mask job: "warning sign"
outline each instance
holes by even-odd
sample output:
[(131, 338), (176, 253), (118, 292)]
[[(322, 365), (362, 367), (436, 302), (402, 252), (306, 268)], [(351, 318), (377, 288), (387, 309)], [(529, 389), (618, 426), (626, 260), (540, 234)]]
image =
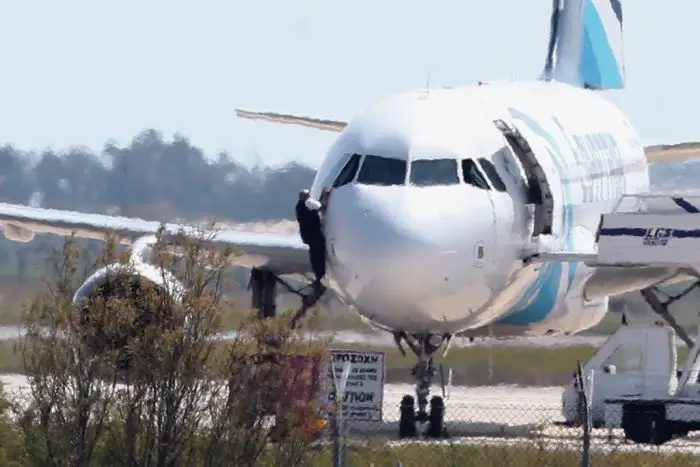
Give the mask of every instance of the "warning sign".
[[(335, 368), (335, 372), (338, 378), (342, 374), (344, 366), (348, 361), (351, 365), (343, 403), (343, 416), (351, 420), (382, 421), (383, 395), (385, 371), (385, 353), (380, 351), (359, 351), (335, 349), (331, 351), (332, 364)], [(328, 403), (332, 403), (336, 400), (334, 385), (331, 384), (328, 396)], [(332, 380), (333, 376), (331, 368), (328, 367), (328, 377)]]

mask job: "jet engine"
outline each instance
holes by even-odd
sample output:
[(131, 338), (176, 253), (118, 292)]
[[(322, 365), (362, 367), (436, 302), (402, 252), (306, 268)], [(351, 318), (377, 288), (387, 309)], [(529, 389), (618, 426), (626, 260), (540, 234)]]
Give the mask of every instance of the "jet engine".
[[(96, 271), (79, 287), (73, 298), (73, 304), (82, 304), (82, 322), (84, 326), (90, 325), (93, 332), (89, 333), (86, 343), (90, 352), (100, 352), (108, 349), (115, 350), (124, 348), (130, 339), (139, 335), (147, 325), (154, 324), (159, 320), (166, 326), (172, 307), (180, 302), (185, 289), (182, 283), (171, 273), (148, 263), (137, 261), (130, 264), (115, 264), (104, 267)], [(131, 323), (120, 323), (119, 327), (106, 321), (107, 310), (96, 309), (115, 299), (125, 299), (136, 308), (136, 316)], [(121, 370), (127, 369), (130, 361), (126, 355), (121, 355), (118, 363)]]
[(111, 294), (118, 294), (122, 292), (118, 286), (128, 281), (132, 287), (138, 283), (153, 286), (158, 293), (166, 293), (179, 302), (184, 292), (184, 286), (173, 274), (155, 266), (144, 262), (137, 261), (132, 264), (115, 264), (104, 267), (93, 273), (77, 290), (73, 298), (75, 304), (93, 297), (95, 293), (100, 293), (104, 297), (108, 295), (111, 299)]
[(35, 238), (35, 233), (32, 231), (20, 226), (12, 224), (3, 224), (2, 229), (4, 236), (10, 241), (26, 243), (30, 242)]

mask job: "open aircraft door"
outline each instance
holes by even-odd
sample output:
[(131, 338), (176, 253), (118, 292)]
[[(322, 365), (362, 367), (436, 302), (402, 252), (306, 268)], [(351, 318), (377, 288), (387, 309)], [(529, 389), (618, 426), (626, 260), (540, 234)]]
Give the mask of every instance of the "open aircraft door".
[(533, 239), (543, 235), (552, 235), (553, 229), (554, 196), (544, 171), (528, 142), (516, 127), (498, 119), (493, 122), (503, 134), (509, 147), (520, 162), (525, 173), (527, 192), (526, 204), (534, 207), (532, 234)]

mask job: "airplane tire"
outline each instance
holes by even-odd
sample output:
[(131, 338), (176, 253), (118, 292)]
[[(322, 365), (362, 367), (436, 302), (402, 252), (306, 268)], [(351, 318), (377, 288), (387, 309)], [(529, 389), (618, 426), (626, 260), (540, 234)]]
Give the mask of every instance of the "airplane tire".
[(431, 408), (428, 420), (429, 422), (429, 426), (426, 432), (426, 436), (432, 438), (440, 438), (445, 434), (444, 421), (444, 416), (445, 408), (443, 399), (439, 396), (432, 396), (430, 403)]
[(644, 444), (662, 445), (671, 440), (674, 435), (674, 427), (665, 418), (665, 410), (659, 407), (652, 407), (651, 406), (636, 408), (631, 407), (623, 412), (623, 421), (622, 426), (626, 439), (637, 443)]
[(669, 441), (673, 438), (674, 434), (671, 424), (664, 418), (657, 416), (654, 424), (653, 437), (653, 444), (658, 446), (664, 444)]
[(623, 413), (622, 426), (624, 433), (625, 439), (642, 444), (650, 444), (653, 438), (653, 430), (652, 421), (650, 415), (642, 410), (632, 407), (623, 407)]
[(404, 395), (401, 401), (400, 408), (399, 433), (399, 438), (403, 439), (406, 438), (413, 438), (417, 436), (417, 430), (415, 422), (415, 400), (413, 396), (409, 395)]

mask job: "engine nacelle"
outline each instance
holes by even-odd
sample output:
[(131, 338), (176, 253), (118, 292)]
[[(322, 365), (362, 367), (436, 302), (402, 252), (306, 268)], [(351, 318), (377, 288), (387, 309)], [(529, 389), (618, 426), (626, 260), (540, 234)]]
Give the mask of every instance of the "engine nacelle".
[[(119, 350), (125, 348), (130, 339), (140, 335), (144, 327), (160, 319), (166, 319), (168, 309), (148, 310), (148, 304), (153, 302), (149, 300), (139, 300), (144, 296), (143, 292), (151, 293), (153, 292), (169, 300), (165, 303), (175, 305), (181, 301), (185, 289), (182, 283), (176, 279), (172, 273), (143, 262), (136, 262), (132, 264), (115, 264), (104, 267), (96, 271), (79, 287), (73, 298), (73, 303), (85, 303), (83, 310), (83, 323), (94, 327), (86, 344), (91, 352), (99, 352), (104, 349)], [(106, 299), (127, 299), (132, 300), (138, 311), (133, 323), (117, 333), (106, 331), (114, 326), (105, 327), (100, 321), (104, 319), (104, 314), (91, 308), (89, 299), (95, 297)], [(118, 365), (121, 370), (130, 368), (130, 358), (125, 354), (120, 356)]]
[(100, 289), (109, 285), (110, 280), (123, 279), (125, 275), (130, 277), (135, 284), (136, 281), (149, 283), (160, 293), (166, 293), (170, 295), (172, 299), (180, 301), (185, 290), (183, 285), (172, 273), (163, 270), (151, 264), (140, 262), (135, 262), (132, 264), (115, 264), (104, 267), (93, 273), (79, 288), (76, 292), (73, 298), (74, 303), (86, 300), (94, 293)]
[(35, 236), (35, 232), (18, 225), (10, 224), (4, 224), (2, 228), (4, 235), (10, 241), (26, 243), (31, 242)]

